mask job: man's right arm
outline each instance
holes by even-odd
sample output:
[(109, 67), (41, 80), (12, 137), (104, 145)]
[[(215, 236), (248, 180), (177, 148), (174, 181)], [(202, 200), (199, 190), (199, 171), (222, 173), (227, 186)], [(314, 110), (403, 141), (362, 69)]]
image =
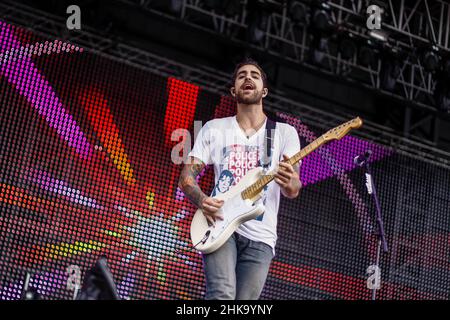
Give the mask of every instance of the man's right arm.
[(184, 166), (181, 173), (178, 184), (179, 188), (183, 191), (193, 204), (200, 208), (202, 207), (202, 202), (207, 196), (202, 191), (196, 181), (197, 175), (202, 171), (205, 166), (203, 162), (193, 157), (189, 157), (187, 162)]
[(218, 200), (207, 196), (201, 189), (196, 181), (197, 175), (202, 171), (205, 166), (203, 162), (198, 159), (193, 157), (189, 157), (187, 162), (184, 166), (181, 173), (178, 185), (181, 190), (182, 190), (192, 203), (202, 210), (207, 220), (210, 224), (214, 224), (216, 218), (223, 219), (223, 217), (217, 213), (218, 211), (223, 204), (223, 200)]

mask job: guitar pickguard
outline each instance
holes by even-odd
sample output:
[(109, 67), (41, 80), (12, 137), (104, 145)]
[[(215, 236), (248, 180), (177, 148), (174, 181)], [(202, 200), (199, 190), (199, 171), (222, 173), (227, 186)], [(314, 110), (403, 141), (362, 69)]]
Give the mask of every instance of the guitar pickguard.
[(244, 214), (250, 212), (254, 207), (254, 203), (250, 200), (246, 200), (242, 199), (241, 195), (237, 193), (237, 195), (227, 200), (219, 211), (223, 216), (224, 220), (215, 219), (217, 220), (215, 226), (210, 228), (211, 232), (211, 237), (214, 239), (234, 220), (238, 218)]

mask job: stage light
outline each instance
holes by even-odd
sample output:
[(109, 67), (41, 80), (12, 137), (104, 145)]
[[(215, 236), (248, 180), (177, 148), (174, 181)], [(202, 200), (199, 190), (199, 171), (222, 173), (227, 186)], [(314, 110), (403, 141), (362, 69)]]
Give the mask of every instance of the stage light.
[(329, 5), (323, 2), (319, 2), (318, 4), (315, 4), (312, 10), (312, 15), (310, 23), (310, 29), (312, 37), (311, 46), (311, 57), (312, 63), (320, 65), (323, 61), (325, 57), (325, 52), (327, 51), (329, 38), (330, 34), (332, 30), (331, 25), (330, 15), (329, 13), (330, 9)]
[(261, 41), (264, 37), (267, 28), (269, 17), (268, 13), (264, 10), (261, 9), (250, 12), (248, 30), (247, 29), (248, 40), (253, 43), (257, 43)]
[(393, 61), (385, 61), (382, 68), (381, 75), (381, 84), (382, 88), (390, 91), (394, 90), (397, 80), (397, 79), (400, 74), (401, 70), (397, 62)]
[(401, 70), (399, 56), (399, 52), (394, 49), (387, 52), (385, 52), (383, 57), (380, 74), (381, 82), (381, 87), (386, 90), (393, 91), (397, 82), (398, 77), (400, 76)]
[(435, 105), (438, 110), (446, 112), (450, 112), (450, 89), (447, 83), (449, 79), (443, 80), (445, 79), (439, 79), (436, 84), (436, 88), (434, 92)]
[(434, 46), (431, 50), (425, 52), (422, 59), (425, 70), (429, 72), (434, 72), (438, 69), (440, 62), (440, 58), (438, 54), (438, 48)]
[(312, 63), (314, 64), (321, 65), (325, 57), (325, 53), (328, 46), (328, 39), (324, 37), (314, 37), (312, 41), (312, 45), (311, 48), (312, 52), (311, 55)]
[(341, 55), (342, 58), (346, 60), (353, 58), (356, 53), (357, 49), (356, 43), (353, 34), (350, 33), (346, 35), (341, 35), (339, 44), (339, 48)]
[(446, 59), (443, 64), (442, 69), (437, 73), (436, 78), (436, 84), (433, 96), (435, 100), (435, 105), (438, 110), (446, 112), (450, 112), (450, 60)]
[(368, 40), (360, 47), (358, 55), (358, 59), (361, 65), (367, 66), (374, 67), (377, 57), (377, 50), (373, 45), (373, 43), (369, 40)]
[(323, 10), (319, 10), (314, 12), (313, 18), (314, 26), (317, 30), (324, 31), (328, 28), (329, 24), (329, 17), (327, 13)]
[(389, 37), (387, 33), (381, 30), (373, 30), (369, 32), (369, 36), (378, 41), (383, 42), (387, 42)]
[(180, 13), (183, 5), (183, 0), (170, 0), (169, 3), (169, 10), (173, 13), (177, 14)]
[(300, 1), (294, 1), (292, 2), (291, 2), (289, 7), (289, 11), (291, 18), (294, 23), (304, 23), (306, 22), (307, 12), (306, 8), (304, 4), (299, 2)]
[(320, 7), (313, 12), (312, 19), (313, 26), (316, 30), (321, 32), (325, 32), (329, 31), (330, 27), (331, 27), (330, 16), (328, 12), (329, 11), (329, 7), (326, 3), (322, 3)]

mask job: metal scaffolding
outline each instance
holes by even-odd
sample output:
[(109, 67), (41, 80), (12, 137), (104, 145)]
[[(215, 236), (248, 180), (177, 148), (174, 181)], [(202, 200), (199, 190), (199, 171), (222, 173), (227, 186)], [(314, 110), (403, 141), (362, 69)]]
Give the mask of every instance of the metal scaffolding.
[[(406, 108), (403, 113), (404, 133), (406, 137), (419, 135), (433, 145), (437, 145), (439, 122), (438, 116), (447, 116), (437, 113), (434, 95), (437, 81), (432, 72), (427, 71), (422, 62), (420, 49), (431, 50), (432, 46), (443, 55), (450, 52), (449, 36), (450, 30), (450, 5), (444, 1), (415, 0), (411, 1), (375, 0), (336, 0), (322, 1), (327, 9), (332, 27), (331, 37), (338, 42), (325, 41), (319, 52), (324, 60), (319, 66), (309, 60), (311, 53), (316, 51), (314, 39), (321, 36), (312, 34), (310, 26), (311, 17), (318, 8), (311, 5), (311, 1), (277, 1), (265, 0), (255, 1), (247, 0), (237, 1), (238, 5), (228, 15), (206, 6), (205, 1), (197, 0), (179, 0), (178, 10), (165, 10), (153, 1), (131, 0), (118, 0), (170, 19), (174, 19), (201, 30), (223, 36), (238, 44), (245, 45), (288, 61), (332, 75), (339, 76), (345, 79), (381, 93), (402, 100), (418, 109)], [(380, 53), (373, 65), (363, 64), (356, 49), (350, 57), (344, 58), (339, 48), (339, 42), (347, 36), (352, 37), (355, 42), (372, 41), (370, 49)], [(382, 29), (389, 35), (386, 43), (380, 43), (374, 40), (366, 24), (367, 20), (366, 8), (374, 2), (383, 9)], [(386, 88), (384, 84), (386, 80), (385, 59), (394, 55), (398, 57), (386, 63), (397, 63), (398, 72), (394, 75), (395, 88)], [(306, 16), (305, 21), (293, 21), (290, 5), (294, 2), (301, 3)], [(263, 26), (255, 26), (251, 18), (249, 7), (250, 3), (257, 3), (251, 8), (268, 19)], [(258, 38), (250, 44), (248, 37), (243, 36), (260, 27)], [(424, 112), (431, 125), (422, 121)], [(418, 114), (412, 118), (412, 113)], [(412, 119), (418, 118), (419, 122)]]
[[(100, 55), (165, 77), (170, 76), (179, 78), (185, 81), (191, 82), (204, 88), (209, 91), (222, 95), (227, 94), (226, 89), (228, 87), (230, 75), (202, 66), (195, 68), (117, 41), (104, 35), (100, 35), (85, 26), (82, 30), (69, 32), (66, 27), (65, 22), (62, 18), (10, 1), (0, 3), (0, 19), (21, 26), (47, 38), (53, 37), (85, 47), (89, 51)], [(355, 135), (392, 148), (402, 154), (448, 168), (450, 168), (450, 153), (440, 150), (420, 141), (417, 141), (400, 136), (388, 127), (365, 121), (364, 130), (355, 131)], [(299, 116), (307, 124), (326, 130), (349, 119), (351, 115), (331, 113), (323, 111), (287, 98), (283, 93), (275, 89), (265, 100), (265, 107), (273, 111), (280, 111)], [(192, 7), (200, 1), (182, 1), (186, 5), (191, 3)], [(145, 6), (146, 2), (139, 0), (139, 4)], [(220, 20), (221, 15), (215, 17)]]

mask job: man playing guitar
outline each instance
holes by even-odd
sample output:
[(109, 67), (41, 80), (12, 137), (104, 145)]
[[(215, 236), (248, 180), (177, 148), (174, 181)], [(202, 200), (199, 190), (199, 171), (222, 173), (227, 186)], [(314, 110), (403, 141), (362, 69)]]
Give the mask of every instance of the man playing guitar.
[[(263, 165), (269, 170), (275, 170), (274, 180), (276, 184), (266, 185), (261, 200), (265, 206), (265, 212), (256, 218), (241, 224), (228, 240), (214, 252), (203, 254), (203, 259), (206, 282), (206, 299), (232, 299), (243, 300), (258, 299), (261, 293), (268, 274), (270, 264), (275, 253), (276, 232), (280, 193), (289, 198), (297, 197), (301, 188), (299, 176), (299, 166), (283, 162), (300, 150), (299, 137), (294, 127), (284, 123), (274, 122), (268, 118), (263, 111), (262, 99), (268, 95), (267, 78), (261, 67), (254, 60), (246, 60), (236, 66), (230, 91), (237, 103), (237, 112), (235, 116), (208, 121), (201, 129), (179, 179), (179, 187), (194, 204), (202, 210), (209, 224), (214, 224), (217, 219), (224, 219), (219, 210), (224, 201), (205, 195), (196, 182), (196, 177), (206, 165), (214, 165), (216, 183), (212, 196), (228, 191), (229, 186), (238, 183), (249, 169)], [(268, 148), (267, 139), (270, 123), (272, 127), (271, 140), (272, 146)]]

